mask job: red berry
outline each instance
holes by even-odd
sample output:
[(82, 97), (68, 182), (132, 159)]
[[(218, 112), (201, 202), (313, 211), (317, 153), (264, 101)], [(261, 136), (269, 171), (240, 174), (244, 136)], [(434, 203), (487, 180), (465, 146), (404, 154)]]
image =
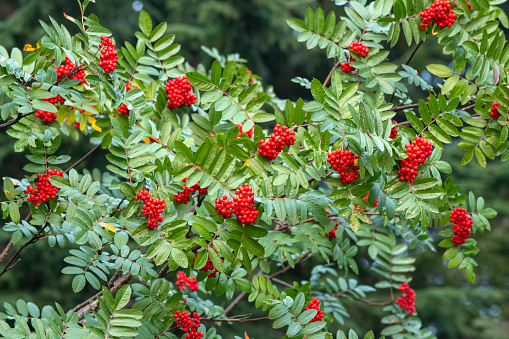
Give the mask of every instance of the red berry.
[(147, 221), (147, 227), (151, 229), (156, 229), (159, 225), (159, 223), (163, 221), (161, 214), (165, 207), (164, 199), (152, 198), (148, 191), (144, 190), (140, 190), (134, 199), (143, 201), (145, 205), (142, 210), (142, 213), (146, 215)]
[(316, 299), (318, 298), (313, 298), (312, 300), (305, 309), (306, 310), (313, 309), (317, 310), (317, 313), (315, 317), (308, 322), (322, 321), (324, 315), (322, 310), (320, 308), (320, 300)]
[(422, 21), (420, 25), (421, 30), (423, 30), (427, 27), (432, 25), (433, 21), (441, 28), (447, 27), (451, 27), (456, 20), (456, 15), (451, 8), (451, 4), (449, 0), (436, 0), (430, 7), (426, 7), (424, 12), (420, 12), (420, 20)]
[(424, 164), (427, 158), (432, 154), (433, 150), (432, 144), (427, 139), (416, 137), (415, 138), (411, 145), (405, 145), (407, 153), (407, 158), (400, 161), (400, 169), (398, 172), (401, 181), (408, 181), (410, 184), (416, 180), (418, 166)]
[(114, 71), (117, 65), (118, 54), (115, 49), (115, 45), (113, 41), (104, 35), (100, 37), (102, 41), (99, 45), (99, 48), (101, 48), (100, 55), (100, 59), (99, 66), (103, 68), (104, 72), (107, 73)]
[(187, 311), (180, 312), (182, 311), (176, 311), (174, 315), (175, 322), (182, 330), (187, 333), (185, 337), (187, 339), (199, 339), (203, 337), (203, 333), (197, 330), (200, 326), (200, 315), (193, 311), (192, 317)]
[(236, 197), (234, 197), (232, 201), (227, 200), (227, 196), (223, 196), (222, 198), (216, 200), (216, 204), (215, 209), (219, 212), (217, 213), (225, 218), (232, 216), (232, 211), (241, 223), (246, 224), (254, 223), (259, 213), (255, 206), (254, 194), (251, 187), (246, 183), (235, 191)]
[(350, 50), (355, 52), (359, 54), (361, 57), (365, 57), (369, 52), (369, 48), (363, 43), (359, 41), (355, 41), (351, 43), (350, 42), (349, 48)]
[(168, 102), (167, 106), (172, 109), (179, 107), (185, 106), (189, 106), (195, 103), (197, 96), (191, 92), (192, 86), (189, 82), (186, 76), (176, 77), (176, 78), (167, 82), (166, 87)]
[[(398, 132), (395, 126), (391, 128), (391, 133), (389, 137), (391, 139), (395, 139), (398, 133)], [(392, 121), (393, 124), (397, 125), (397, 121), (393, 120)]]
[(409, 287), (408, 283), (406, 282), (403, 284), (399, 284), (398, 288), (402, 294), (401, 297), (396, 300), (397, 304), (398, 304), (399, 308), (405, 308), (410, 316), (411, 316), (416, 312), (415, 305), (415, 291)]
[(36, 117), (43, 120), (44, 123), (48, 123), (52, 121), (57, 118), (57, 114), (52, 112), (38, 110), (36, 113)]
[(359, 178), (358, 177), (358, 173), (359, 167), (356, 163), (359, 157), (348, 150), (343, 151), (341, 150), (337, 150), (328, 154), (328, 161), (332, 166), (333, 169), (339, 172), (340, 176), (340, 181), (344, 184), (348, 184)]
[[(191, 197), (191, 194), (197, 191), (198, 191), (199, 194), (203, 195), (207, 194), (208, 190), (208, 186), (203, 188), (200, 187), (200, 182), (190, 187), (187, 187), (186, 184), (188, 178), (183, 178), (184, 185), (182, 186), (183, 190), (184, 191), (174, 196), (175, 200), (180, 203), (182, 204), (186, 204), (190, 201)], [(200, 166), (196, 166), (194, 170), (200, 170)]]
[(287, 126), (283, 126), (282, 129), (278, 123), (273, 130), (274, 134), (270, 136), (269, 140), (266, 141), (262, 139), (258, 148), (258, 153), (266, 157), (269, 161), (274, 160), (277, 156), (284, 148), (286, 146), (294, 145), (296, 140), (295, 136), (295, 132), (290, 130)]
[(36, 182), (36, 188), (35, 190), (29, 185), (25, 191), (25, 193), (30, 195), (27, 200), (33, 203), (38, 207), (41, 205), (41, 202), (46, 202), (51, 199), (56, 199), (56, 196), (59, 190), (58, 188), (49, 182), (49, 177), (56, 175), (57, 176), (63, 176), (63, 171), (54, 170), (50, 170), (43, 174), (37, 174), (38, 182)]
[(450, 216), (450, 219), (453, 224), (453, 230), (455, 235), (451, 239), (456, 246), (465, 242), (471, 234), (470, 229), (472, 226), (473, 219), (469, 216), (464, 208), (454, 208)]

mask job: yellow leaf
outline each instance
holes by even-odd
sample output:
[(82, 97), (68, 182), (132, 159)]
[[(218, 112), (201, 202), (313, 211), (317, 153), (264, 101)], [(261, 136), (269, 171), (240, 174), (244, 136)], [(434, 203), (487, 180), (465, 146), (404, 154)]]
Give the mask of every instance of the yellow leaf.
[(24, 47), (24, 51), (34, 51), (38, 48), (31, 46), (33, 45), (27, 44)]
[(144, 137), (143, 139), (145, 143), (150, 144), (151, 142), (149, 138), (148, 137)]
[(354, 162), (354, 166), (357, 166), (359, 162), (359, 161), (358, 157)]
[(107, 223), (103, 222), (99, 222), (98, 224), (99, 224), (105, 228), (113, 232), (114, 233), (118, 232), (117, 231), (113, 226)]
[(91, 125), (94, 129), (95, 130), (99, 132), (102, 132), (102, 129), (96, 124), (97, 120), (97, 119), (94, 118), (89, 116), (88, 118), (87, 116), (88, 121), (92, 124)]

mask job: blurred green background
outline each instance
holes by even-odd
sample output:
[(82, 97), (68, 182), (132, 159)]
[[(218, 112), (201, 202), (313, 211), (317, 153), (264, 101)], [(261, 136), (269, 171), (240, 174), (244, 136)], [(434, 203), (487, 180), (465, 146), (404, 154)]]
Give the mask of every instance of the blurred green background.
[[(283, 20), (291, 17), (302, 18), (307, 7), (322, 7), (326, 13), (334, 9), (337, 15), (344, 15), (343, 10), (332, 1), (296, 0), (97, 0), (97, 4), (90, 4), (87, 12), (96, 14), (104, 26), (112, 30), (118, 46), (125, 40), (132, 42), (137, 25), (139, 11), (143, 9), (150, 14), (155, 24), (168, 21), (168, 33), (176, 33), (176, 42), (182, 45), (181, 53), (191, 65), (196, 65), (199, 61), (208, 67), (213, 60), (201, 50), (201, 46), (216, 47), (221, 54), (238, 53), (249, 62), (247, 66), (255, 73), (261, 76), (264, 84), (272, 84), (278, 97), (295, 100), (300, 97), (310, 99), (309, 91), (290, 80), (294, 77), (325, 79), (334, 62), (318, 50), (308, 51), (303, 44), (298, 44), (293, 33)], [(509, 241), (509, 164), (491, 160), (485, 170), (474, 161), (466, 166), (459, 166), (463, 152), (453, 145), (446, 148), (443, 158), (452, 164), (455, 182), (463, 185), (462, 193), (467, 194), (471, 190), (477, 196), (484, 196), (487, 205), (496, 209), (499, 215), (492, 223), (492, 232), (474, 235), (481, 250), (476, 259), (480, 265), (476, 270), (477, 279), (473, 285), (468, 282), (463, 271), (455, 269), (450, 270), (441, 258), (443, 251), (421, 253), (417, 250), (411, 254), (417, 256), (416, 269), (410, 284), (417, 292), (416, 307), (424, 323), (440, 338), (482, 339), (487, 338), (509, 338), (509, 251), (506, 246)], [(40, 306), (57, 301), (66, 309), (73, 307), (95, 291), (88, 289), (75, 296), (70, 287), (70, 277), (60, 274), (67, 251), (48, 247), (46, 243), (40, 242), (24, 251), (21, 260), (16, 267), (0, 279), (0, 304), (5, 301), (12, 302), (19, 298), (32, 301)], [(47, 20), (49, 15), (73, 29), (64, 18), (63, 12), (79, 18), (79, 9), (76, 1), (62, 0), (0, 0), (0, 44), (9, 49), (35, 43), (44, 33), (37, 19)], [(351, 316), (339, 328), (346, 330), (353, 328), (361, 334), (372, 328), (378, 334), (382, 327), (379, 320), (384, 312), (379, 308), (342, 299)], [(21, 169), (26, 162), (23, 154), (14, 153), (11, 139), (3, 132), (0, 136), (0, 162), (2, 166), (0, 175), (20, 178), (27, 174)], [(428, 81), (436, 80), (424, 69), (428, 63), (450, 63), (449, 59), (444, 55), (432, 36), (419, 51), (410, 64)], [(247, 332), (250, 338), (282, 338), (282, 333), (271, 329), (270, 323), (243, 323), (222, 326), (223, 338), (229, 338)], [(83, 138), (79, 139), (68, 136), (60, 151), (77, 159), (92, 147)], [(402, 63), (411, 52), (403, 38), (389, 55), (393, 62)], [(369, 269), (369, 261), (360, 261), (360, 283), (374, 283), (377, 278)], [(313, 267), (323, 262), (306, 262), (298, 274), (287, 278), (306, 282)], [(78, 169), (97, 167), (105, 171), (102, 155), (97, 155), (83, 163)], [(254, 311), (250, 305), (245, 304), (236, 308), (233, 314), (246, 314)], [(0, 232), (0, 250), (9, 241), (7, 234)], [(430, 234), (439, 242), (438, 230), (430, 230)], [(409, 97), (418, 97), (423, 95), (416, 90)], [(256, 310), (254, 316), (262, 313)]]

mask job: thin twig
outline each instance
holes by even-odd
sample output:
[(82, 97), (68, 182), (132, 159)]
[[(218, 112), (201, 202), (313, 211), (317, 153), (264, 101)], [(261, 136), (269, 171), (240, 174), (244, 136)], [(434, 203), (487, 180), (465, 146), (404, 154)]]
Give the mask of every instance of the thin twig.
[(0, 125), (0, 129), (10, 126), (16, 123), (25, 117), (33, 114), (37, 112), (35, 111), (30, 112), (25, 114), (18, 113), (18, 116), (17, 114), (16, 118), (10, 120)]
[(64, 173), (69, 173), (70, 170), (76, 167), (80, 164), (101, 147), (101, 144), (98, 144), (91, 150), (80, 159), (64, 171)]
[[(419, 42), (414, 49), (411, 54), (407, 59), (404, 64), (404, 65), (408, 65), (416, 53), (417, 51), (424, 41), (425, 40), (420, 40)], [(389, 101), (391, 104), (394, 98), (394, 92), (391, 96), (391, 97)]]
[(253, 322), (257, 321), (266, 320), (269, 318), (267, 317), (262, 317), (258, 318), (246, 318), (248, 319), (240, 318), (242, 319), (234, 318), (225, 318), (221, 319), (211, 318), (203, 318), (199, 319), (202, 321), (221, 322)]
[(333, 73), (336, 69), (341, 64), (341, 60), (338, 60), (334, 65), (332, 69), (330, 71), (328, 75), (324, 81), (323, 86), (321, 87), (325, 88), (330, 80)]
[[(78, 317), (80, 320), (84, 318), (85, 314), (91, 312), (95, 310), (99, 307), (99, 302), (97, 298), (99, 298), (94, 296), (91, 299), (95, 298), (95, 300), (91, 302), (84, 307), (77, 311)], [(120, 277), (116, 282), (114, 286), (110, 288), (110, 292), (113, 294), (119, 290), (122, 286), (126, 284), (131, 280), (133, 276), (131, 273), (127, 273)]]

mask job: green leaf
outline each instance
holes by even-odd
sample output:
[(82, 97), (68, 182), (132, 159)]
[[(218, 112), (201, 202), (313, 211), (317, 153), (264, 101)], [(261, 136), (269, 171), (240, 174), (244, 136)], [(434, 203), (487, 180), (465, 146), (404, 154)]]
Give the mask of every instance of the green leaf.
[(452, 70), (448, 67), (444, 65), (438, 64), (431, 64), (427, 66), (426, 65), (427, 70), (431, 73), (442, 78), (449, 77), (452, 75)]
[(129, 302), (131, 298), (131, 294), (132, 290), (130, 286), (131, 285), (123, 285), (117, 293), (115, 299), (115, 310), (117, 310), (121, 309), (126, 306)]
[(149, 37), (152, 31), (152, 21), (148, 13), (142, 10), (140, 13), (139, 17), (139, 21), (138, 23), (140, 28), (144, 34), (148, 37)]

